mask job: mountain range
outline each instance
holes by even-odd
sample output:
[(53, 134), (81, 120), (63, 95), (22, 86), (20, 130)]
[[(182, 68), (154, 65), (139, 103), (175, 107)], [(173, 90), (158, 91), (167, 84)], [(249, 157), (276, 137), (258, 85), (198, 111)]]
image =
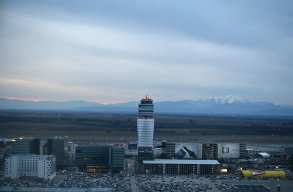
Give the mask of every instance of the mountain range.
[[(155, 102), (155, 113), (174, 114), (188, 114), (211, 115), (240, 115), (251, 116), (255, 115), (262, 116), (293, 116), (293, 106), (285, 105), (279, 105), (269, 102), (257, 102), (230, 96), (224, 97), (214, 97), (205, 99), (195, 100), (167, 101)], [(12, 99), (0, 98), (0, 110), (60, 110), (69, 111), (92, 112), (121, 113), (137, 113), (138, 102), (131, 102), (112, 104), (103, 104), (85, 101), (69, 101), (65, 102), (53, 101), (36, 101)]]

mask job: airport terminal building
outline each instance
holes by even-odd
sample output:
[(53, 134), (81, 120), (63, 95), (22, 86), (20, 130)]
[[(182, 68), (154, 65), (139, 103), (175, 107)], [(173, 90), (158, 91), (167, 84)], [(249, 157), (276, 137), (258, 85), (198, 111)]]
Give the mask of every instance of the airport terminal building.
[(149, 174), (189, 174), (204, 175), (215, 174), (219, 173), (219, 171), (220, 163), (216, 160), (189, 160), (167, 159), (157, 159), (155, 160), (145, 160), (143, 161), (144, 169), (144, 173)]

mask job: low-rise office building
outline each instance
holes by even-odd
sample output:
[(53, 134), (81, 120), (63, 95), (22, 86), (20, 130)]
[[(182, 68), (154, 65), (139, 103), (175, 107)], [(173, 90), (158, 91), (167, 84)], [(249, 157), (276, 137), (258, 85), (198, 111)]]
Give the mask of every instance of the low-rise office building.
[(153, 174), (195, 174), (199, 175), (206, 174), (214, 174), (219, 173), (219, 171), (220, 163), (216, 160), (187, 160), (167, 159), (158, 159), (150, 161), (147, 160), (143, 161), (144, 171), (147, 175), (148, 173)]
[(49, 155), (41, 155), (27, 154), (25, 155), (14, 155), (7, 158), (6, 157), (5, 164), (5, 177), (7, 177), (13, 179), (17, 179), (17, 178), (25, 176), (41, 178), (47, 180), (52, 180), (56, 175), (56, 161), (55, 156)]
[(76, 156), (75, 162), (81, 171), (90, 172), (94, 173), (95, 172), (107, 172), (110, 170), (111, 166), (111, 146), (107, 145), (103, 145), (99, 146), (95, 145), (84, 145), (82, 146), (77, 146), (76, 149)]

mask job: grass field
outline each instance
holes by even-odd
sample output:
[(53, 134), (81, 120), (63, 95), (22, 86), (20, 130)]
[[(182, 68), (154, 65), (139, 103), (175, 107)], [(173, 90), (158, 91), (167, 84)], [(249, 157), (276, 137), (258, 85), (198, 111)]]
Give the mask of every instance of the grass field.
[[(84, 140), (98, 140), (103, 142), (112, 141), (123, 141), (136, 140), (136, 114), (110, 114), (88, 113), (52, 112), (14, 112), (9, 112), (0, 112), (0, 131), (2, 137), (15, 137), (19, 136), (38, 137), (68, 136), (72, 138)], [(194, 116), (156, 115), (155, 120), (155, 140), (159, 140), (164, 139), (176, 141), (187, 141), (206, 140), (240, 142), (267, 143), (293, 143), (293, 119), (284, 118), (244, 117), (229, 117), (207, 116)]]

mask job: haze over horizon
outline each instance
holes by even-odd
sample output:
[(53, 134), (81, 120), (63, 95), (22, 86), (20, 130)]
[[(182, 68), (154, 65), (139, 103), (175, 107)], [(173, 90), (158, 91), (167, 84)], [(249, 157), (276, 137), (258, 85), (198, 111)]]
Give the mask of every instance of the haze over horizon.
[[(248, 100), (248, 99), (230, 95), (226, 95), (228, 96), (221, 96), (209, 97), (194, 99), (188, 99), (168, 100), (154, 100), (154, 103), (161, 102), (176, 102), (189, 101), (198, 102), (196, 101), (203, 102), (214, 102), (230, 104), (234, 103), (243, 102), (254, 102), (277, 104), (269, 101), (265, 101), (257, 100), (259, 101), (252, 100)], [(75, 100), (46, 100), (32, 99), (26, 98), (6, 97), (0, 97), (0, 99), (14, 100), (18, 101), (22, 101), (41, 102), (76, 102), (74, 101), (81, 102), (86, 102), (100, 104), (107, 105), (128, 103), (132, 103), (134, 102), (139, 103), (139, 100), (145, 98), (146, 96), (152, 99), (154, 98), (149, 96), (150, 95), (145, 95), (144, 97), (136, 98), (136, 100), (131, 100), (122, 102), (112, 103), (106, 103), (95, 101), (81, 99)], [(293, 105), (287, 104), (280, 104), (280, 106), (292, 106), (293, 108)]]
[(47, 100), (60, 101), (79, 100), (94, 101), (100, 103), (118, 103), (138, 100), (148, 93), (155, 101), (178, 100), (193, 100), (217, 96), (232, 95), (254, 101), (267, 101), (279, 104), (293, 105), (293, 65), (293, 22), (292, 1), (243, 1), (154, 1), (87, 1), (19, 1), (0, 1), (0, 97), (34, 100)]

